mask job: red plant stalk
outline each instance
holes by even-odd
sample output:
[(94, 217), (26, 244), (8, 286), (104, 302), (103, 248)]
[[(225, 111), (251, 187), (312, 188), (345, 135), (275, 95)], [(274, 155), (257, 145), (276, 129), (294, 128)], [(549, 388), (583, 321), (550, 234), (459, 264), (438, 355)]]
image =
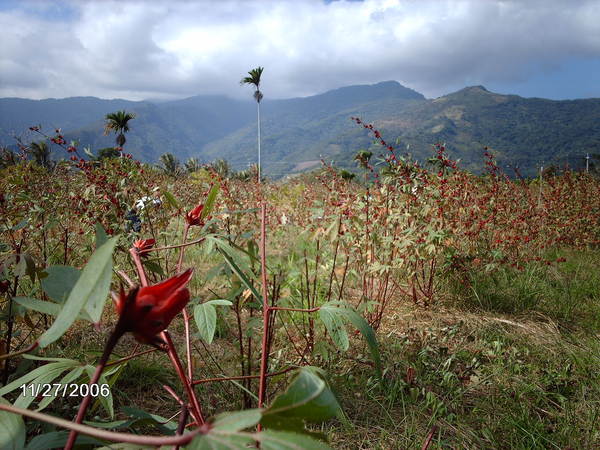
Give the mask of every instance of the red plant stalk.
[[(97, 384), (103, 370), (114, 348), (118, 341), (124, 333), (121, 330), (118, 322), (116, 328), (111, 334), (106, 344), (102, 355), (90, 380), (89, 385), (90, 386)], [(76, 424), (81, 424), (85, 416), (87, 410), (92, 399), (92, 394), (91, 396), (92, 389), (89, 389), (88, 395), (84, 397), (80, 405), (75, 421)], [(74, 428), (70, 433), (66, 444), (64, 448), (66, 450), (71, 450), (77, 437), (78, 433)]]
[(161, 333), (161, 337), (167, 342), (168, 348), (168, 355), (175, 369), (183, 384), (191, 403), (191, 412), (197, 423), (204, 424), (205, 422), (200, 405), (195, 394), (191, 381), (187, 378), (180, 360), (176, 352), (175, 347), (168, 332), (166, 330)]
[(35, 420), (42, 421), (80, 433), (101, 439), (117, 442), (127, 443), (146, 446), (149, 445), (159, 447), (173, 445), (185, 445), (192, 441), (196, 435), (208, 433), (209, 429), (208, 425), (204, 425), (189, 433), (183, 435), (173, 436), (144, 436), (135, 434), (116, 432), (100, 429), (86, 425), (78, 424), (53, 416), (46, 414), (16, 407), (10, 405), (0, 404), (0, 411), (5, 411), (26, 417), (29, 417)]
[[(190, 320), (189, 315), (186, 308), (183, 309), (183, 314), (185, 333), (186, 348), (187, 366), (187, 375), (190, 382), (193, 378), (193, 360), (191, 354), (190, 326)], [(190, 225), (186, 222), (184, 229), (182, 241), (179, 258), (177, 265), (177, 273), (181, 272), (182, 265), (186, 247), (186, 243)]]
[(139, 254), (137, 248), (131, 248), (129, 251), (139, 275), (140, 281), (141, 286), (144, 287), (148, 286), (148, 280)]

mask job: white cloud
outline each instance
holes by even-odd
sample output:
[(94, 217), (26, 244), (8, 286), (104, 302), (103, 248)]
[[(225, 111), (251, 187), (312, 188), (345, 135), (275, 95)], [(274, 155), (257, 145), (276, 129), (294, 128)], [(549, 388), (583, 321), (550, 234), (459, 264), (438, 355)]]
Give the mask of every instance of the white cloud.
[(527, 0), (470, 0), (458, 1), (424, 0), (369, 0), (362, 2), (305, 0), (289, 1), (154, 1), (150, 2), (134, 1), (86, 1), (58, 2), (61, 6), (70, 6), (75, 12), (61, 21), (43, 11), (32, 14), (41, 3), (23, 1), (25, 6), (0, 12), (0, 25), (4, 31), (0, 62), (0, 96), (18, 96), (35, 98), (91, 95), (134, 99), (212, 94), (250, 97), (249, 88), (239, 87), (239, 80), (250, 68), (264, 66), (263, 89), (268, 97), (286, 97), (312, 94), (345, 85), (394, 79), (429, 96), (437, 96), (469, 84), (501, 83), (523, 81), (538, 68), (557, 68), (574, 58), (600, 59), (600, 3), (596, 1)]

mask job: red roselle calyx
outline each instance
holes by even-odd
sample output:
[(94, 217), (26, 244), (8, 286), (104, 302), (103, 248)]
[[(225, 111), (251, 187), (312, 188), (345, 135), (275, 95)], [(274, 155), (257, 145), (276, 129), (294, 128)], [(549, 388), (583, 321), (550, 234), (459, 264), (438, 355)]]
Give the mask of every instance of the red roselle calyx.
[(186, 214), (186, 221), (189, 226), (193, 226), (196, 225), (200, 226), (204, 224), (201, 218), (202, 211), (204, 207), (203, 203), (198, 205), (192, 210)]
[(122, 288), (119, 294), (112, 293), (116, 309), (120, 316), (114, 333), (122, 335), (127, 332), (132, 332), (138, 342), (157, 346), (165, 342), (157, 335), (166, 329), (172, 320), (189, 302), (190, 294), (186, 286), (192, 278), (193, 269), (189, 269), (181, 273), (154, 285), (142, 287), (134, 287), (126, 294)]
[(155, 245), (155, 239), (146, 239), (144, 240), (136, 240), (133, 244), (133, 246), (137, 251), (140, 256), (147, 256), (147, 254), (151, 248)]

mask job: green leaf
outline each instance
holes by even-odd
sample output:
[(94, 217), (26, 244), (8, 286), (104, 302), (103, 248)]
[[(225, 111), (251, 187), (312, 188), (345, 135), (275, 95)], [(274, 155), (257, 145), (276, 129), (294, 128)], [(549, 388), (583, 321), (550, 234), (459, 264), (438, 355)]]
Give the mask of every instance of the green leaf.
[(247, 450), (253, 442), (253, 440), (250, 435), (244, 434), (222, 434), (211, 432), (204, 435), (199, 435), (193, 439), (191, 443), (184, 448), (187, 450)]
[(107, 383), (109, 387), (108, 394), (106, 397), (100, 396), (93, 405), (91, 409), (92, 412), (96, 410), (100, 404), (101, 404), (110, 416), (112, 419), (114, 416), (114, 402), (112, 393), (113, 391), (113, 387), (123, 371), (127, 365), (127, 362), (124, 362), (112, 367), (112, 368), (103, 372), (100, 384)]
[(101, 223), (99, 223), (99, 222), (95, 224), (95, 241), (96, 249), (100, 248), (108, 239), (108, 236)]
[(53, 315), (58, 315), (58, 314), (62, 308), (60, 304), (48, 301), (44, 301), (32, 298), (26, 297), (14, 297), (13, 299), (14, 301), (28, 309), (40, 312), (44, 314)]
[(39, 347), (44, 348), (61, 337), (71, 325), (85, 305), (86, 310), (94, 321), (99, 321), (103, 307), (109, 292), (112, 270), (112, 253), (119, 237), (118, 236), (109, 240), (94, 252), (82, 272), (77, 282), (71, 291), (69, 296), (53, 324), (39, 339)]
[(217, 318), (215, 306), (232, 306), (232, 301), (221, 299), (214, 299), (195, 306), (194, 311), (194, 317), (201, 337), (205, 342), (209, 344), (212, 342), (216, 328), (216, 322)]
[(262, 317), (260, 317), (254, 316), (256, 317), (251, 317), (247, 320), (246, 324), (245, 337), (253, 337), (256, 333), (258, 328), (262, 326), (263, 321)]
[(84, 424), (98, 428), (107, 429), (120, 429), (129, 427), (135, 420), (117, 420), (115, 421), (105, 422), (87, 421), (83, 421)]
[(340, 310), (340, 308), (331, 307), (324, 305), (319, 309), (320, 317), (331, 337), (336, 346), (343, 351), (347, 351), (349, 347), (349, 340), (342, 317)]
[[(0, 428), (3, 432), (0, 432), (0, 449), (5, 450), (20, 450), (24, 448), (26, 433), (25, 427), (23, 419), (20, 415), (1, 410), (0, 413)], [(5, 405), (10, 405), (10, 403), (1, 397), (0, 402)]]
[(37, 274), (35, 262), (32, 257), (28, 254), (23, 254), (22, 257), (25, 261), (26, 267), (25, 271), (26, 273), (30, 278), (32, 282), (35, 282), (36, 272)]
[(165, 278), (166, 276), (160, 264), (153, 260), (145, 260), (147, 261), (143, 261), (143, 263), (144, 267), (148, 269), (149, 271), (158, 275), (162, 278)]
[[(95, 402), (94, 407), (98, 401), (113, 420), (114, 416), (113, 398), (111, 393), (110, 395), (105, 397), (101, 395), (99, 395)], [(100, 386), (109, 384), (105, 372), (99, 376), (98, 385)], [(88, 384), (92, 377), (96, 368), (90, 365), (86, 365), (85, 369), (89, 377)], [(111, 391), (109, 388), (109, 392)]]
[(360, 332), (364, 338), (368, 346), (376, 368), (379, 378), (382, 378), (382, 364), (377, 339), (374, 331), (367, 321), (354, 310), (350, 308), (340, 308), (341, 312)]
[(20, 387), (25, 384), (29, 384), (32, 380), (36, 380), (42, 377), (46, 377), (48, 373), (53, 373), (53, 371), (60, 370), (53, 378), (57, 377), (61, 372), (79, 364), (77, 361), (65, 359), (63, 360), (43, 365), (27, 373), (21, 377), (13, 381), (0, 389), (0, 397)]
[(266, 428), (302, 431), (298, 427), (301, 421), (321, 422), (338, 414), (341, 409), (335, 397), (320, 374), (320, 369), (312, 367), (303, 367), (284, 393), (278, 396), (269, 408), (263, 412), (263, 418), (261, 422)]
[(252, 284), (244, 273), (234, 261), (221, 247), (217, 247), (218, 251), (221, 253), (225, 260), (232, 270), (238, 277), (242, 282), (252, 293), (257, 300), (257, 301), (262, 302), (262, 298), (260, 294)]
[[(376, 368), (378, 376), (381, 378), (382, 374), (382, 365), (377, 341), (375, 333), (366, 320), (352, 308), (344, 302), (332, 301), (322, 305), (319, 311), (322, 319), (337, 346), (343, 350), (347, 350), (348, 342), (348, 337), (342, 322), (343, 335), (340, 343), (346, 345), (346, 348), (341, 347), (337, 341), (338, 337), (334, 334), (334, 330), (338, 330), (337, 326), (343, 318), (353, 324), (360, 332), (364, 338), (368, 346)], [(327, 323), (335, 321), (334, 323)]]
[(27, 262), (23, 255), (20, 255), (19, 260), (19, 261), (15, 266), (13, 270), (14, 275), (18, 277), (22, 277), (26, 274), (27, 270)]
[(234, 432), (244, 430), (257, 424), (260, 420), (262, 416), (260, 409), (251, 409), (247, 410), (227, 413), (220, 414), (216, 416), (211, 428), (216, 431), (227, 432)]
[(176, 199), (173, 194), (168, 191), (164, 191), (163, 194), (168, 204), (170, 205), (175, 209), (179, 209), (179, 205)]
[(162, 434), (172, 434), (177, 428), (177, 423), (159, 415), (152, 414), (137, 408), (129, 407), (122, 407), (121, 410), (130, 417), (136, 419), (135, 425), (151, 425), (157, 428)]
[(257, 439), (260, 443), (260, 448), (266, 450), (329, 450), (332, 448), (324, 443), (316, 440), (308, 436), (295, 433), (280, 431), (265, 430), (257, 435)]
[(44, 385), (50, 384), (65, 371), (71, 368), (76, 364), (79, 364), (75, 361), (63, 363), (61, 362), (47, 364), (39, 368), (44, 370), (29, 384), (35, 388), (32, 396), (31, 388), (25, 390), (24, 395), (21, 393), (14, 403), (15, 406), (22, 408), (27, 408), (36, 399), (36, 395), (55, 395), (55, 389), (49, 390), (46, 394), (46, 389)]
[[(29, 443), (26, 448), (26, 450), (49, 450), (64, 447), (67, 441), (69, 433), (68, 431), (55, 431), (36, 436)], [(106, 444), (106, 443), (92, 437), (80, 434), (76, 440), (77, 447), (86, 445), (93, 446), (101, 446)]]
[(201, 213), (201, 219), (206, 218), (212, 212), (218, 194), (220, 190), (220, 186), (218, 182), (212, 185), (210, 190)]
[[(66, 374), (58, 383), (63, 386), (67, 385), (75, 380), (80, 377), (83, 371), (83, 367), (76, 367)], [(49, 395), (51, 396), (44, 397), (38, 405), (36, 411), (40, 411), (47, 407), (49, 404), (57, 398), (59, 398), (59, 395)]]
[(203, 304), (207, 304), (221, 306), (232, 306), (233, 304), (231, 301), (223, 299), (215, 299), (204, 302)]
[(216, 328), (216, 319), (217, 319), (215, 307), (207, 303), (203, 303), (194, 307), (194, 317), (201, 337), (205, 342), (209, 344), (212, 342)]
[[(107, 244), (114, 242), (110, 247), (110, 252), (108, 252), (108, 257), (98, 262), (97, 265), (98, 273), (100, 273), (99, 277), (95, 278), (94, 279), (95, 284), (92, 289), (88, 294), (87, 300), (85, 304), (85, 311), (91, 318), (93, 323), (99, 323), (109, 294), (112, 276), (112, 253), (119, 237), (115, 237), (106, 243)], [(88, 268), (89, 262), (84, 271)]]
[(67, 299), (69, 294), (77, 282), (81, 274), (81, 271), (73, 267), (61, 265), (55, 265), (45, 269), (48, 275), (41, 281), (42, 288), (50, 298), (57, 302), (62, 303)]

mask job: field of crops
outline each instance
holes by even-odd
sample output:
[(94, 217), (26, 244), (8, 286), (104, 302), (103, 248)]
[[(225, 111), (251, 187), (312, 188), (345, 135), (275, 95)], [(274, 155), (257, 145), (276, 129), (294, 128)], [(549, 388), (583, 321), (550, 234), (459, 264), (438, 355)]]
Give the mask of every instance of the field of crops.
[(59, 139), (70, 159), (50, 166), (23, 159), (0, 170), (0, 423), (6, 426), (8, 448), (54, 448), (65, 444), (93, 448), (122, 441), (120, 448), (167, 445), (189, 448), (242, 448), (252, 441), (264, 448), (594, 448), (600, 445), (600, 180), (585, 172), (549, 171), (534, 179), (508, 178), (499, 170), (490, 151), (481, 152), (487, 168), (485, 175), (470, 174), (449, 158), (443, 145), (434, 146), (431, 160), (423, 166), (399, 156), (375, 129), (357, 119), (382, 146), (381, 165), (368, 151), (357, 154), (358, 175), (328, 167), (280, 182), (232, 176), (212, 165), (185, 173), (161, 170), (126, 157), (87, 159)]

